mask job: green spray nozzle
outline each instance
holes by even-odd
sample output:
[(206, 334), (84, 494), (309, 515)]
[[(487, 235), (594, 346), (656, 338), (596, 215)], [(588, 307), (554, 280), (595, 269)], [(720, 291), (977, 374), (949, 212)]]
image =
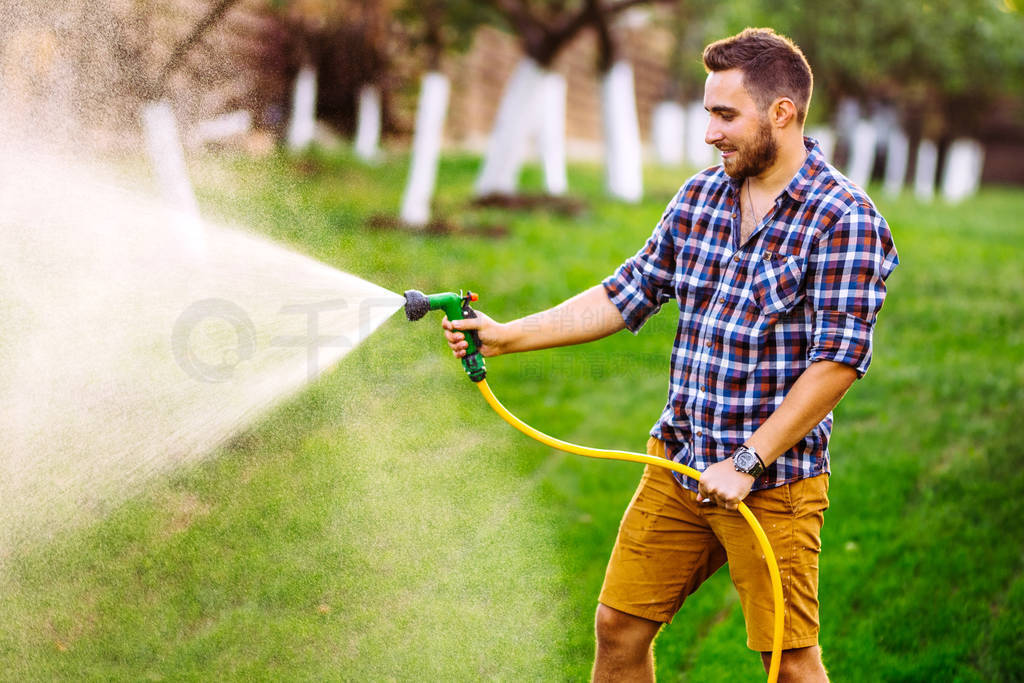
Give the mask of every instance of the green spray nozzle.
[[(406, 301), (405, 310), (407, 319), (411, 321), (419, 320), (432, 310), (443, 310), (449, 320), (477, 317), (470, 304), (479, 298), (473, 292), (459, 293), (448, 292), (426, 295), (417, 290), (407, 290), (405, 294)], [(479, 350), (481, 344), (477, 333), (471, 330), (466, 333), (468, 347), (462, 361), (465, 370), (472, 381), (479, 382), (487, 376), (484, 360)]]

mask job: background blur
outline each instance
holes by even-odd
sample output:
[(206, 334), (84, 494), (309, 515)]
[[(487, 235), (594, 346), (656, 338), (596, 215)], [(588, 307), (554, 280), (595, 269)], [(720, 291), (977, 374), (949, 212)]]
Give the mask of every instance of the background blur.
[(748, 26), (771, 26), (794, 39), (807, 54), (817, 76), (810, 128), (832, 130), (834, 156), (841, 166), (849, 163), (858, 122), (870, 121), (877, 130), (870, 177), (883, 177), (889, 131), (896, 125), (909, 137), (911, 153), (903, 179), (914, 177), (918, 141), (933, 141), (938, 149), (937, 173), (953, 139), (979, 140), (983, 148), (982, 178), (985, 182), (1024, 183), (1019, 157), (1024, 149), (1021, 100), (1024, 83), (1020, 12), (1014, 0), (959, 0), (905, 1), (843, 0), (826, 5), (772, 0), (749, 2), (557, 2), (494, 0), (488, 2), (259, 0), (72, 2), (60, 3), (5, 3), (0, 38), (5, 101), (40, 126), (75, 137), (76, 145), (133, 148), (138, 142), (137, 110), (146, 99), (169, 98), (192, 147), (218, 135), (202, 122), (239, 110), (251, 116), (249, 147), (258, 150), (283, 137), (293, 108), (293, 82), (303, 64), (316, 69), (316, 116), (325, 134), (356, 135), (361, 92), (368, 84), (379, 91), (381, 128), (387, 144), (404, 145), (412, 135), (421, 76), (433, 68), (441, 71), (453, 82), (443, 136), (447, 148), (483, 151), (506, 84), (524, 53), (566, 79), (565, 132), (570, 157), (595, 159), (602, 153), (600, 78), (617, 59), (631, 64), (641, 139), (649, 148), (653, 143), (653, 113), (660, 102), (690, 103), (701, 99), (703, 82), (700, 51), (704, 44)]
[[(748, 26), (772, 26), (804, 48), (817, 79), (808, 128), (838, 168), (866, 187), (891, 225), (901, 260), (876, 330), (873, 366), (836, 410), (830, 497), (821, 558), (822, 645), (836, 681), (1024, 681), (1024, 454), (1018, 432), (1024, 396), (1024, 163), (1024, 20), (1015, 0), (659, 2), (624, 0), (357, 1), (353, 0), (69, 0), (61, 3), (0, 1), (0, 426), (0, 496), (7, 507), (19, 506), (19, 463), (39, 463), (42, 480), (95, 445), (167, 455), (161, 468), (139, 469), (109, 496), (121, 460), (84, 472), (100, 497), (71, 495), (52, 480), (48, 521), (23, 543), (0, 548), (0, 680), (586, 680), (593, 652), (592, 616), (609, 549), (640, 472), (634, 465), (583, 460), (530, 442), (492, 415), (446, 350), (435, 319), (413, 324), (395, 315), (329, 372), (297, 372), (302, 389), (251, 409), (243, 384), (203, 385), (167, 361), (158, 375), (144, 361), (119, 385), (122, 346), (155, 361), (173, 331), (158, 328), (159, 344), (135, 329), (165, 313), (173, 321), (197, 282), (228, 282), (240, 307), (255, 292), (272, 319), (279, 291), (297, 286), (289, 254), (266, 258), (266, 240), (392, 291), (479, 290), (481, 309), (502, 321), (550, 307), (602, 279), (641, 246), (682, 181), (716, 159), (704, 141), (702, 46)], [(663, 403), (676, 313), (667, 306), (635, 337), (623, 333), (584, 347), (492, 359), (488, 381), (512, 412), (552, 435), (600, 447), (640, 450)], [(655, 643), (659, 680), (760, 680), (759, 658), (746, 650), (742, 614), (727, 574), (721, 571), (697, 593)], [(241, 405), (246, 415), (206, 451), (182, 454), (194, 424)], [(39, 321), (58, 338), (53, 358), (16, 336), (21, 320)], [(153, 383), (186, 388), (205, 403), (164, 405)], [(222, 223), (248, 237), (212, 257)], [(156, 411), (107, 400), (110, 387)], [(249, 376), (266, 391), (278, 385), (253, 366)], [(269, 264), (258, 279), (245, 269), (249, 261)], [(56, 254), (74, 266), (44, 270)], [(109, 329), (86, 330), (94, 319), (114, 321)], [(170, 222), (150, 202), (174, 209)], [(85, 405), (64, 419), (60, 407)]]

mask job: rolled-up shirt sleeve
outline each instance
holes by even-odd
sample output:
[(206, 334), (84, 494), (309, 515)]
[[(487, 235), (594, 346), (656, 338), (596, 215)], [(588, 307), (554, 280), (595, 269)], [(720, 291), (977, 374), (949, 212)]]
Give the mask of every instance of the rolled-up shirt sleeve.
[(824, 232), (810, 255), (808, 265), (807, 293), (814, 312), (813, 335), (808, 354), (809, 361), (828, 360), (845, 364), (854, 368), (862, 377), (871, 363), (873, 327), (886, 295), (886, 280), (899, 262), (889, 227), (872, 205), (858, 204), (851, 209), (830, 229)]
[(602, 282), (608, 297), (620, 311), (627, 329), (636, 334), (646, 321), (660, 310), (661, 306), (672, 297), (675, 266), (675, 248), (676, 228), (679, 218), (677, 211), (681, 192), (668, 206), (647, 242), (635, 255), (627, 260), (610, 276)]

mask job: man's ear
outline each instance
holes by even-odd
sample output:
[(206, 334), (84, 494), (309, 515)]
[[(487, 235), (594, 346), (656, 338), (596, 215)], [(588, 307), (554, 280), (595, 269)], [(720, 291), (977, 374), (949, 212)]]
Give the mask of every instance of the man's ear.
[(772, 125), (780, 129), (786, 127), (791, 121), (795, 121), (797, 116), (797, 109), (795, 104), (789, 97), (783, 97), (775, 100), (772, 104), (769, 111), (770, 115), (769, 118)]

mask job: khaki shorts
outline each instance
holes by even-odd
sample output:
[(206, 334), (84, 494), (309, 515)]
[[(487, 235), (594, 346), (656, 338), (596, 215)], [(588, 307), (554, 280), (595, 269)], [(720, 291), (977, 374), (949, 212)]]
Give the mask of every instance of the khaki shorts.
[[(621, 524), (599, 599), (602, 604), (628, 614), (668, 624), (686, 598), (726, 562), (741, 600), (748, 636), (747, 647), (764, 653), (772, 649), (773, 599), (769, 573), (759, 545), (751, 529), (738, 512), (696, 502), (696, 494), (680, 486), (668, 469), (648, 465)], [(744, 501), (761, 524), (773, 547), (780, 570), (785, 601), (783, 650), (817, 645), (818, 629), (818, 563), (823, 512), (828, 506), (828, 475), (822, 475), (772, 489), (752, 492)], [(648, 443), (647, 454), (665, 458), (664, 444), (653, 437)]]

